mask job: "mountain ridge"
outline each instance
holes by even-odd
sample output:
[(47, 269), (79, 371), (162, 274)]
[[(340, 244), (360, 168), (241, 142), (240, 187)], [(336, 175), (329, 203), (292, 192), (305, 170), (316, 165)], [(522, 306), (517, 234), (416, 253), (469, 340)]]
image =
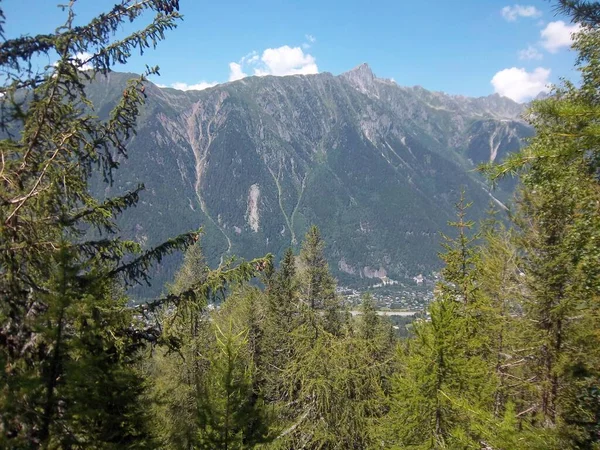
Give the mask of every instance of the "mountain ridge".
[[(408, 86), (401, 85), (390, 79), (377, 77), (367, 62), (360, 64), (349, 70), (336, 75), (328, 71), (311, 74), (294, 74), (281, 76), (271, 75), (251, 75), (238, 80), (223, 82), (202, 90), (192, 89), (184, 90), (158, 84), (151, 81), (158, 89), (171, 89), (186, 92), (199, 92), (221, 87), (229, 84), (241, 82), (254, 78), (263, 78), (276, 77), (280, 78), (291, 77), (311, 77), (323, 75), (327, 75), (335, 77), (344, 77), (350, 79), (353, 74), (358, 74), (360, 78), (365, 79), (372, 83), (376, 82), (396, 86), (401, 89), (420, 91), (425, 91), (431, 94), (442, 96), (450, 99), (480, 101), (493, 100), (505, 102), (522, 111), (526, 108), (527, 103), (521, 104), (509, 98), (496, 93), (483, 96), (468, 96), (460, 94), (449, 94), (442, 91), (438, 91), (430, 90), (420, 85)], [(517, 116), (511, 115), (511, 119)]]
[[(510, 151), (517, 150), (530, 131), (516, 113), (525, 107), (495, 97), (463, 100), (417, 88), (403, 88), (390, 81), (378, 79), (366, 64), (337, 76), (327, 73), (281, 77), (251, 77), (199, 91), (182, 91), (149, 85), (147, 103), (142, 113), (138, 135), (130, 142), (130, 158), (124, 161), (112, 187), (94, 186), (99, 196), (119, 193), (141, 180), (148, 188), (138, 208), (122, 220), (123, 233), (149, 245), (172, 234), (203, 226), (206, 232), (204, 244), (208, 259), (215, 265), (234, 254), (246, 258), (270, 252), (280, 256), (289, 245), (296, 248), (310, 223), (319, 225), (328, 244), (327, 253), (335, 273), (347, 283), (383, 276), (408, 279), (419, 273), (429, 273), (438, 267), (439, 231), (445, 231), (460, 190), (464, 185), (474, 203), (474, 217), (481, 217), (491, 197), (482, 179), (471, 170), (480, 162), (502, 159)], [(114, 103), (128, 75), (112, 73), (89, 86), (90, 97), (102, 112)], [(169, 277), (173, 267), (166, 263), (158, 269), (158, 286)], [(509, 189), (493, 194), (504, 202)]]

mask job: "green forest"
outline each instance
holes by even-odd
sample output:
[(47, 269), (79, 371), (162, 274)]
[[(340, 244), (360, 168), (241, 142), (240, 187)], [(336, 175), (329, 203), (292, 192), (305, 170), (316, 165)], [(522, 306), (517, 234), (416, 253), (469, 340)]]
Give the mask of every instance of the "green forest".
[[(297, 254), (290, 248), (279, 263), (270, 254), (248, 261), (230, 258), (214, 269), (202, 257), (202, 229), (190, 231), (149, 249), (120, 237), (116, 219), (143, 196), (143, 185), (119, 197), (99, 201), (88, 191), (91, 178), (100, 175), (108, 185), (124, 157), (144, 106), (146, 77), (159, 72), (153, 67), (129, 82), (107, 120), (99, 120), (85, 91), (94, 76), (158, 45), (181, 19), (178, 0), (123, 1), (85, 26), (74, 25), (73, 1), (64, 7), (66, 21), (53, 33), (2, 40), (0, 52), (3, 77), (0, 124), (0, 447), (8, 449), (559, 449), (600, 449), (600, 2), (556, 0), (556, 8), (582, 27), (573, 41), (581, 81), (556, 85), (548, 99), (533, 101), (526, 117), (536, 133), (522, 150), (499, 163), (480, 167), (492, 184), (510, 176), (520, 180), (509, 215), (492, 210), (482, 224), (469, 220), (469, 191), (457, 199), (453, 233), (441, 236), (443, 271), (425, 318), (417, 319), (402, 334), (377, 313), (369, 295), (362, 297), (362, 314), (354, 317), (345, 309), (324, 256), (325, 243), (317, 227), (310, 227)], [(183, 264), (162, 296), (144, 304), (133, 304), (126, 294), (130, 287), (148, 282), (150, 268), (173, 252), (184, 252)], [(34, 62), (42, 55), (56, 56), (58, 62), (38, 70)], [(142, 22), (135, 33), (116, 39), (124, 24)]]

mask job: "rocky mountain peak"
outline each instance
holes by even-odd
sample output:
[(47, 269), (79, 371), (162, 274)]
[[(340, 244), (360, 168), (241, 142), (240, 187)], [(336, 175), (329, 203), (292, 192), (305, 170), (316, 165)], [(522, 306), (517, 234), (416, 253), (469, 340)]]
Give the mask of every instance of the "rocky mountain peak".
[(340, 76), (346, 80), (354, 87), (362, 92), (367, 93), (373, 90), (374, 83), (376, 78), (371, 69), (367, 63), (363, 63), (349, 71), (341, 74)]
[(375, 78), (375, 77), (370, 67), (367, 63), (362, 63), (354, 68), (347, 72), (345, 73), (350, 74), (354, 74), (359, 77), (366, 79), (371, 79)]

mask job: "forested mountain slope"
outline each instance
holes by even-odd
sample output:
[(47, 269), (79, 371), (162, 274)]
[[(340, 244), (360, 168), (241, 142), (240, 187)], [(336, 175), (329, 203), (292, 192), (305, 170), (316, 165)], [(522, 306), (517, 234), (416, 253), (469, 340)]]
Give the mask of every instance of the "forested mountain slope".
[[(181, 91), (149, 85), (145, 92), (147, 99), (137, 133), (128, 146), (129, 158), (123, 161), (112, 189), (98, 182), (98, 195), (110, 196), (143, 182), (147, 188), (138, 207), (126, 213), (121, 222), (123, 233), (150, 245), (176, 233), (204, 226), (204, 249), (213, 265), (231, 254), (246, 258), (270, 252), (279, 257), (288, 246), (295, 246), (310, 224), (318, 224), (328, 244), (327, 254), (333, 269), (343, 282), (386, 276), (399, 279), (438, 268), (439, 231), (445, 229), (462, 186), (474, 203), (474, 215), (479, 217), (492, 199), (483, 181), (473, 170), (480, 162), (501, 160), (508, 152), (520, 149), (522, 138), (531, 135), (530, 128), (519, 118), (525, 107), (497, 95), (479, 98), (452, 96), (415, 87), (401, 87), (392, 81), (376, 78), (366, 64), (338, 76), (327, 73), (281, 77), (252, 77), (201, 91)], [(101, 118), (114, 103), (130, 74), (112, 73), (104, 78), (98, 78), (88, 90)], [(165, 261), (159, 269), (153, 292), (172, 274), (173, 261)], [(504, 202), (508, 194), (500, 189), (493, 195)]]

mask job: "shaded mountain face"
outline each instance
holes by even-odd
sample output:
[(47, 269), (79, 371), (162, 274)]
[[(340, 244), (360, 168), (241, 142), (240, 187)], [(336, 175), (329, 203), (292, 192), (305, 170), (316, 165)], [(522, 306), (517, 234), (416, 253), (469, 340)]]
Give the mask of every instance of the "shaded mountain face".
[[(344, 285), (375, 277), (408, 278), (438, 269), (439, 232), (446, 230), (462, 186), (473, 203), (473, 218), (480, 217), (492, 199), (482, 179), (472, 169), (481, 162), (502, 159), (508, 152), (518, 150), (524, 137), (531, 135), (531, 130), (519, 119), (524, 107), (500, 96), (468, 98), (427, 91), (420, 87), (405, 88), (375, 77), (367, 65), (363, 65), (336, 77), (328, 73), (282, 77), (252, 77), (201, 91), (179, 91), (152, 85), (147, 88), (148, 100), (139, 122), (138, 135), (129, 143), (129, 158), (123, 161), (112, 187), (94, 183), (99, 196), (114, 195), (143, 182), (147, 188), (138, 207), (126, 213), (120, 222), (123, 234), (150, 245), (180, 232), (204, 226), (203, 250), (213, 265), (233, 254), (247, 259), (270, 252), (279, 257), (288, 246), (297, 248), (310, 224), (318, 224), (326, 240), (330, 264)], [(113, 73), (94, 82), (88, 90), (100, 116), (107, 114), (130, 75)], [(177, 261), (169, 260), (160, 267), (151, 292), (156, 293), (171, 275)], [(507, 193), (497, 192), (493, 196), (504, 199)]]

